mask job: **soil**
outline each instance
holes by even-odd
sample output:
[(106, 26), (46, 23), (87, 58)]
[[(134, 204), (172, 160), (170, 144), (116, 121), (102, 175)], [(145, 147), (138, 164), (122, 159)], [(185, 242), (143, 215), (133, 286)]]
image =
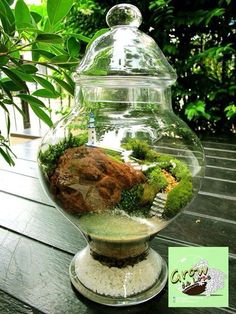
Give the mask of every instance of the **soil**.
[(165, 193), (169, 193), (178, 183), (178, 181), (168, 172), (164, 169), (162, 169), (162, 171), (165, 176), (168, 183), (168, 185), (165, 190)]
[(67, 149), (60, 158), (54, 174), (50, 178), (50, 188), (56, 199), (58, 199), (65, 210), (71, 213), (77, 213), (96, 212), (114, 207), (120, 201), (122, 190), (131, 189), (134, 185), (145, 182), (146, 178), (142, 171), (136, 170), (130, 165), (115, 160), (111, 157), (103, 152), (100, 148), (80, 146), (80, 147)]

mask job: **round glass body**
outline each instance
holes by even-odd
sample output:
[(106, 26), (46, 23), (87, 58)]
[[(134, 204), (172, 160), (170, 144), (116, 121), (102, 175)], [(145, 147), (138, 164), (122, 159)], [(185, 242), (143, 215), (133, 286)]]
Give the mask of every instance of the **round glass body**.
[[(109, 305), (125, 305), (143, 302), (158, 293), (166, 283), (166, 264), (157, 253), (149, 249), (149, 241), (188, 205), (199, 190), (204, 168), (204, 154), (199, 140), (186, 124), (172, 112), (170, 86), (174, 80), (173, 70), (162, 55), (159, 61), (158, 78), (153, 71), (154, 62), (143, 67), (144, 55), (141, 50), (138, 64), (134, 62), (134, 45), (130, 44), (132, 36), (140, 40), (140, 33), (137, 28), (142, 20), (137, 10), (128, 5), (118, 6), (107, 14), (108, 24), (113, 28), (110, 33), (92, 44), (79, 68), (76, 93), (76, 105), (72, 112), (56, 124), (46, 135), (42, 141), (38, 157), (41, 181), (49, 197), (55, 202), (56, 206), (84, 235), (90, 246), (77, 254), (72, 262), (70, 273), (72, 282), (79, 291), (92, 300)], [(118, 52), (116, 43), (124, 32), (130, 36), (129, 47)], [(116, 15), (121, 18), (124, 25), (116, 27)], [(110, 49), (104, 49), (107, 54), (101, 53), (101, 42)], [(139, 275), (148, 268), (150, 273), (144, 275), (145, 280)], [(103, 77), (100, 71), (106, 69), (106, 73)], [(111, 56), (111, 46), (115, 54)], [(137, 75), (139, 66), (141, 75)], [(113, 38), (112, 44), (108, 39)], [(95, 281), (99, 282), (98, 288)]]

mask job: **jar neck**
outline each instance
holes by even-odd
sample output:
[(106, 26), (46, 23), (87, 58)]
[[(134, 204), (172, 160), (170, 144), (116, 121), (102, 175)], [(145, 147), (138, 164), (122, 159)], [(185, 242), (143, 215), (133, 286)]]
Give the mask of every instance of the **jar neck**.
[(161, 110), (172, 110), (171, 99), (171, 88), (169, 87), (163, 89), (152, 87), (141, 87), (137, 88), (133, 87), (116, 87), (94, 86), (78, 86), (76, 90), (76, 103), (82, 105), (85, 103), (93, 104), (91, 103), (109, 103), (109, 105), (120, 103), (133, 105), (134, 104), (140, 107), (149, 104), (157, 105)]

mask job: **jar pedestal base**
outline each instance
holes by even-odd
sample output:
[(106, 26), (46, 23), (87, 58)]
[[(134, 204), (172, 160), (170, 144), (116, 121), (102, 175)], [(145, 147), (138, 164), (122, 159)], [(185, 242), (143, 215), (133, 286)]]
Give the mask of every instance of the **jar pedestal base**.
[(167, 281), (167, 267), (166, 263), (158, 253), (149, 248), (144, 259), (133, 264), (120, 267), (109, 266), (94, 258), (90, 252), (90, 248), (88, 245), (86, 248), (80, 251), (74, 256), (69, 268), (71, 282), (74, 286), (82, 295), (95, 302), (106, 305), (115, 306), (126, 306), (138, 304), (146, 301), (152, 298), (162, 291)]

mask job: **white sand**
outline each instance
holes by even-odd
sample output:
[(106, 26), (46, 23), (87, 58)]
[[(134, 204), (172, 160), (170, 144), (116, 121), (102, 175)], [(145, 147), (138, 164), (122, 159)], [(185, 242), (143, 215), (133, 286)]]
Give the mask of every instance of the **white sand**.
[(154, 285), (161, 271), (161, 259), (155, 251), (151, 249), (149, 254), (146, 259), (132, 266), (127, 266), (123, 268), (111, 267), (103, 265), (98, 261), (93, 259), (90, 253), (88, 246), (79, 254), (75, 262), (75, 271), (78, 278), (83, 285), (89, 289), (95, 292), (103, 295), (107, 295), (115, 297), (127, 297), (141, 292)]

